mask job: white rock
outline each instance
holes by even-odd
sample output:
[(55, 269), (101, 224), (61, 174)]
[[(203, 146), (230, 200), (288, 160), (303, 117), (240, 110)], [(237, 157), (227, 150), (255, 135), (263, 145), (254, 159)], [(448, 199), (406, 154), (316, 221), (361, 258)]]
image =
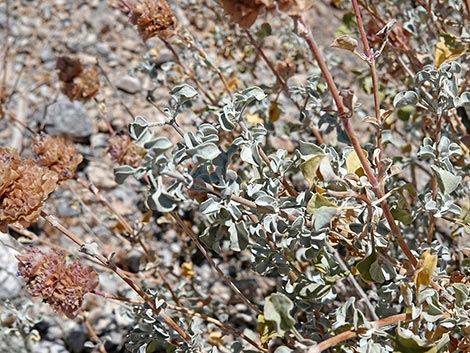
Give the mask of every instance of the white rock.
[(117, 80), (116, 85), (117, 88), (125, 92), (130, 94), (134, 94), (140, 91), (142, 86), (140, 80), (134, 77), (127, 75)]
[(17, 266), (18, 262), (15, 257), (18, 253), (8, 246), (8, 244), (14, 245), (10, 238), (7, 234), (0, 232), (0, 300), (11, 299), (16, 297), (19, 295), (21, 288), (21, 279), (17, 278), (16, 274), (18, 270)]

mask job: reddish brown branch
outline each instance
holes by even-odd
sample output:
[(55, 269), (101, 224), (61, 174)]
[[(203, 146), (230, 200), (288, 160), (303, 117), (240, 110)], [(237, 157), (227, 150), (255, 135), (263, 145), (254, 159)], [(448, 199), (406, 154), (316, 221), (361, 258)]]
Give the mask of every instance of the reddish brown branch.
[[(336, 85), (330, 72), (317, 45), (312, 36), (310, 31), (301, 17), (296, 18), (304, 28), (300, 34), (306, 41), (326, 81), (336, 106), (337, 110), (345, 131), (359, 159), (364, 172), (372, 186), (375, 194), (378, 199), (384, 198), (384, 193), (381, 188), (369, 161), (363, 152), (361, 146), (352, 126), (348, 110), (344, 105)], [(398, 244), (406, 256), (413, 266), (417, 265), (417, 260), (406, 243), (397, 225), (385, 198), (380, 204), (383, 210), (384, 215)]]
[[(153, 299), (146, 294), (140, 287), (136, 285), (128, 275), (121, 269), (101, 254), (95, 253), (90, 253), (83, 251), (97, 260), (106, 267), (110, 269), (130, 286), (150, 307), (154, 313), (158, 315), (187, 342), (191, 342), (191, 338), (169, 315), (160, 308), (157, 307)], [(55, 228), (71, 240), (82, 249), (86, 249), (86, 243), (84, 242), (72, 232), (61, 224), (55, 217), (47, 214), (43, 211), (41, 211), (41, 216)]]
[[(354, 338), (370, 329), (370, 325), (369, 327), (363, 327), (353, 330), (347, 331), (332, 337), (308, 349), (308, 353), (319, 353), (325, 350), (335, 346), (344, 341)], [(412, 319), (412, 314), (410, 313), (399, 314), (388, 317), (375, 321), (369, 322), (373, 329), (377, 329), (397, 323), (403, 321), (408, 321)]]

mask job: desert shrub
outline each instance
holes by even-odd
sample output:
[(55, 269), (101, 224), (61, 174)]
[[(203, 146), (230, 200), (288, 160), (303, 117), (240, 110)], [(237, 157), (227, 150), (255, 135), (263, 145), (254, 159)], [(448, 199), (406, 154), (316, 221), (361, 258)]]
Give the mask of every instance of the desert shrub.
[[(470, 107), (468, 53), (469, 2), (333, 1), (345, 14), (329, 47), (320, 49), (316, 41), (323, 33), (311, 32), (307, 14), (316, 10), (312, 1), (184, 1), (169, 4), (162, 0), (120, 1), (120, 5), (143, 39), (172, 52), (173, 60), (159, 64), (152, 48), (133, 72), (149, 75), (156, 89), (147, 93), (148, 102), (157, 106), (160, 118), (136, 116), (126, 132), (112, 133), (108, 152), (120, 165), (113, 170), (119, 184), (132, 177), (147, 188), (141, 195), (155, 219), (165, 220), (189, 238), (192, 244), (177, 280), (149, 286), (137, 284), (113, 262), (113, 254), (104, 254), (66, 229), (59, 228), (87, 255), (122, 278), (143, 299), (132, 308), (137, 327), (128, 334), (127, 349), (132, 352), (182, 351), (281, 352), (415, 352), (469, 351), (468, 238), (470, 233), (469, 120), (466, 110)], [(199, 278), (191, 256), (200, 251), (214, 272), (233, 293), (250, 319), (240, 325), (228, 314), (230, 303), (206, 299), (196, 288), (205, 279)], [(250, 270), (275, 283), (263, 299), (245, 293), (222, 271), (220, 262), (233, 258), (250, 263)], [(91, 99), (99, 85), (93, 77), (93, 93), (84, 94), (81, 64), (63, 57), (58, 61), (64, 93), (73, 99)], [(0, 187), (2, 208), (20, 184), (14, 178)], [(1, 171), (17, 161), (28, 163), (9, 150), (0, 155)], [(154, 93), (166, 87), (170, 95), (165, 106), (155, 104)], [(62, 156), (36, 168), (60, 166), (68, 161)], [(94, 289), (95, 272), (86, 268), (93, 276), (88, 292), (105, 295)], [(200, 34), (191, 31), (202, 16), (204, 23)], [(61, 297), (42, 296), (61, 308)], [(41, 216), (57, 227), (56, 219), (42, 211)], [(27, 279), (30, 285), (42, 277), (33, 272)], [(80, 68), (71, 78), (63, 73), (71, 67)], [(149, 251), (143, 268), (154, 265)], [(23, 273), (27, 267), (26, 257), (19, 257)], [(143, 238), (135, 242), (148, 250)], [(127, 225), (131, 239), (136, 230)], [(76, 316), (77, 307), (65, 314)], [(33, 218), (38, 217), (41, 198)], [(68, 156), (78, 162), (82, 157)]]

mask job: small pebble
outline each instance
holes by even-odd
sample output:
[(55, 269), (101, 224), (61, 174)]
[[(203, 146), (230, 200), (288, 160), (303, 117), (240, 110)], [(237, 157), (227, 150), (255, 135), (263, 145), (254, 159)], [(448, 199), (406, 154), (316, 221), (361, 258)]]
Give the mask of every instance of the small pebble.
[(106, 57), (109, 55), (110, 49), (108, 44), (106, 43), (97, 43), (96, 45), (96, 49), (98, 54), (104, 57)]
[(53, 51), (51, 47), (50, 46), (46, 46), (44, 47), (43, 47), (39, 54), (39, 56), (42, 62), (44, 63), (55, 59), (55, 56)]
[(141, 89), (141, 83), (137, 78), (127, 75), (119, 79), (116, 83), (116, 87), (121, 90), (125, 92), (130, 94), (134, 94), (140, 91)]
[(14, 245), (7, 234), (1, 233), (0, 234), (0, 300), (10, 299), (14, 298), (18, 296), (22, 288), (22, 280), (16, 277), (16, 274), (18, 270), (17, 265), (18, 262), (15, 257), (18, 253), (9, 247), (2, 245), (2, 243)]

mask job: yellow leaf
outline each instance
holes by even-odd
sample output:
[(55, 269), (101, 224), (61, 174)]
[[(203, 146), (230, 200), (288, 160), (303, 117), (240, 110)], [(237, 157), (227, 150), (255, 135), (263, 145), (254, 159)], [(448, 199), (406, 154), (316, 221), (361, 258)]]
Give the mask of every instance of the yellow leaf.
[(453, 48), (449, 47), (442, 41), (441, 41), (436, 44), (435, 61), (435, 66), (438, 68), (445, 62), (458, 60), (457, 59), (463, 55), (467, 48), (463, 46), (458, 48)]
[(252, 114), (247, 113), (246, 118), (247, 122), (248, 122), (253, 125), (262, 124), (264, 121), (259, 115), (258, 113)]
[(193, 268), (193, 263), (191, 262), (185, 262), (181, 265), (182, 271), (182, 276), (186, 278), (190, 278), (194, 277), (195, 273), (194, 269)]
[(333, 0), (332, 3), (334, 7), (339, 9), (341, 6), (342, 1), (340, 0)]
[(259, 314), (258, 319), (257, 329), (260, 336), (260, 340), (263, 347), (267, 345), (272, 338), (277, 337), (281, 337), (281, 335), (277, 333), (275, 325), (273, 322), (266, 321), (264, 316), (263, 314)]
[(213, 346), (220, 346), (223, 342), (222, 336), (222, 332), (220, 331), (214, 331), (210, 333), (208, 337), (208, 343)]
[(420, 260), (413, 276), (413, 280), (417, 287), (417, 289), (422, 285), (429, 286), (432, 280), (432, 277), (436, 268), (438, 259), (437, 255), (430, 255), (430, 249), (428, 249), (420, 256)]
[(273, 102), (270, 103), (268, 114), (269, 116), (269, 121), (274, 122), (276, 122), (280, 117), (282, 112), (277, 103), (273, 101)]
[(141, 222), (145, 224), (149, 223), (150, 220), (153, 214), (154, 213), (150, 210), (142, 217)]
[(316, 183), (314, 182), (318, 179), (317, 172), (319, 167), (320, 161), (324, 156), (325, 155), (317, 155), (304, 162), (300, 165), (300, 169), (305, 178), (309, 184), (311, 189)]
[(236, 77), (229, 79), (227, 83), (228, 87), (231, 91), (235, 91), (239, 89), (238, 85), (239, 87), (240, 80)]
[(315, 185), (315, 191), (316, 193), (321, 195), (326, 193), (326, 189), (325, 189), (318, 185)]
[[(352, 173), (361, 176), (365, 175), (363, 169), (356, 151), (352, 150), (346, 157), (346, 166), (348, 173)], [(362, 150), (363, 154), (367, 158), (368, 154), (366, 150)]]

